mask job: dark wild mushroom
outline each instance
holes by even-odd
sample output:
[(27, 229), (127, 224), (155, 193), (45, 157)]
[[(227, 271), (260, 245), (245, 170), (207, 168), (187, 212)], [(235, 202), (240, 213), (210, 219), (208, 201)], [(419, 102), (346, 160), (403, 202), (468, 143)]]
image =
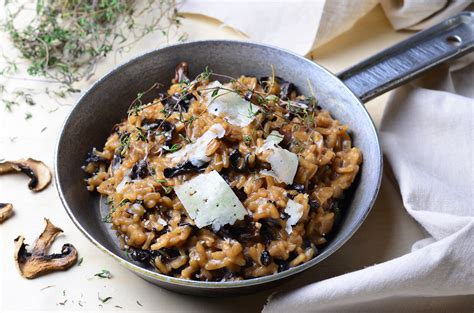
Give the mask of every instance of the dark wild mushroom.
[(146, 177), (150, 174), (150, 172), (148, 168), (148, 164), (146, 160), (140, 160), (133, 166), (132, 170), (131, 175), (130, 174), (132, 180), (138, 179), (138, 178), (142, 179)]
[(61, 253), (52, 254), (48, 255), (47, 252), (57, 236), (63, 231), (52, 224), (49, 220), (45, 218), (46, 225), (44, 230), (37, 240), (31, 252), (28, 252), (26, 248), (28, 246), (24, 242), (25, 238), (23, 236), (19, 236), (14, 240), (15, 244), (14, 259), (17, 267), (21, 275), (28, 279), (32, 279), (50, 272), (57, 271), (64, 271), (77, 263), (78, 253), (74, 246), (70, 244), (64, 244), (61, 250)]
[(196, 98), (195, 97), (192, 93), (183, 94), (175, 93), (169, 98), (167, 102), (168, 102), (167, 108), (170, 108), (172, 112), (173, 111), (178, 111), (182, 110), (187, 112), (192, 100)]
[(144, 129), (149, 132), (153, 132), (159, 130), (160, 130), (162, 135), (164, 135), (165, 139), (165, 141), (164, 146), (171, 147), (172, 143), (173, 135), (174, 129), (175, 131), (175, 126), (169, 122), (165, 120), (161, 119), (144, 119), (141, 124), (143, 128)]
[(165, 168), (163, 173), (166, 178), (170, 178), (190, 172), (199, 172), (203, 170), (207, 167), (208, 163), (204, 163), (203, 165), (199, 166), (194, 165), (192, 162), (188, 161), (185, 162), (175, 167), (169, 168)]
[(15, 161), (6, 161), (0, 163), (0, 175), (12, 172), (22, 172), (30, 177), (30, 181), (28, 185), (29, 189), (36, 192), (40, 191), (44, 189), (48, 186), (51, 181), (51, 173), (49, 169), (43, 162), (29, 158), (27, 159), (22, 159)]
[(13, 213), (13, 205), (9, 203), (0, 203), (0, 223), (1, 223), (8, 219)]

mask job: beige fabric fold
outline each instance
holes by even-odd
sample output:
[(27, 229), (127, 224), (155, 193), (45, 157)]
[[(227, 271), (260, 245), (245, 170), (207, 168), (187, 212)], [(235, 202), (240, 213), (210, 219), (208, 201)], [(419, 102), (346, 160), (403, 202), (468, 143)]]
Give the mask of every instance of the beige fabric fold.
[(421, 29), (437, 23), (444, 19), (465, 9), (473, 1), (467, 0), (332, 0), (261, 0), (257, 1), (245, 0), (183, 0), (181, 7), (181, 12), (206, 15), (219, 20), (226, 26), (233, 28), (245, 34), (253, 41), (274, 45), (305, 55), (315, 48), (324, 44), (350, 29), (358, 20), (364, 16), (380, 3), (392, 25), (396, 29)]
[[(311, 284), (295, 290), (273, 296), (265, 308), (266, 313), (295, 311), (302, 312), (399, 312), (403, 309), (412, 312), (449, 312), (453, 307), (443, 305), (444, 297), (474, 294), (474, 279), (472, 263), (474, 256), (474, 126), (474, 57), (470, 55), (454, 63), (435, 70), (413, 83), (398, 89), (391, 96), (380, 127), (380, 135), (385, 155), (397, 181), (406, 211), (430, 234), (427, 238), (414, 244), (410, 253), (395, 259), (357, 271)], [(468, 312), (473, 309), (464, 305), (455, 312)]]

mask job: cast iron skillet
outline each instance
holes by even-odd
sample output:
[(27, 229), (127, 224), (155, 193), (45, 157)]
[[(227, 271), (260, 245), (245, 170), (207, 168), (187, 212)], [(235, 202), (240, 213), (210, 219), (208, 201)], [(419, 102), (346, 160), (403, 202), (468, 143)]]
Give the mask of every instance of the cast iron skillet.
[[(59, 195), (70, 217), (79, 229), (100, 249), (143, 278), (161, 287), (184, 293), (213, 296), (224, 294), (246, 293), (268, 287), (315, 265), (339, 249), (357, 230), (368, 214), (377, 196), (382, 176), (382, 154), (375, 127), (363, 103), (409, 80), (442, 62), (457, 57), (474, 49), (474, 14), (465, 12), (453, 17), (398, 44), (339, 74), (335, 75), (319, 65), (291, 52), (274, 47), (252, 43), (233, 41), (203, 41), (174, 45), (142, 55), (116, 68), (95, 83), (79, 100), (67, 118), (57, 145), (55, 168)], [(329, 110), (334, 117), (350, 126), (354, 145), (362, 150), (364, 158), (360, 173), (338, 229), (331, 241), (315, 258), (295, 268), (270, 276), (234, 282), (210, 282), (192, 281), (170, 277), (142, 267), (130, 261), (118, 247), (115, 237), (110, 231), (110, 224), (102, 223), (100, 200), (98, 196), (87, 191), (84, 181), (85, 175), (81, 169), (87, 152), (93, 147), (103, 146), (114, 124), (123, 119), (131, 102), (139, 91), (147, 90), (155, 82), (167, 83), (173, 75), (175, 65), (181, 61), (188, 61), (192, 78), (208, 66), (215, 72), (237, 77), (243, 74), (260, 77), (269, 75), (273, 66), (277, 75), (296, 84), (302, 94), (311, 94), (308, 81), (315, 87), (315, 95), (321, 106)]]

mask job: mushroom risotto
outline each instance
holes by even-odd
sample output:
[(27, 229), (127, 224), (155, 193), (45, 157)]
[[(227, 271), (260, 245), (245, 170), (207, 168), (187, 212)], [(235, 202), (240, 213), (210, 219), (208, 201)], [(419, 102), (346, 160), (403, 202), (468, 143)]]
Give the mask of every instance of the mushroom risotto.
[(329, 112), (318, 106), (317, 99), (299, 94), (296, 86), (275, 75), (260, 78), (243, 76), (235, 78), (214, 74), (207, 69), (193, 80), (189, 78), (188, 65), (184, 61), (176, 67), (175, 77), (166, 95), (161, 94), (149, 103), (142, 102), (143, 94), (139, 94), (131, 106), (127, 118), (115, 126), (102, 151), (94, 149), (88, 154), (84, 170), (92, 176), (87, 179), (88, 191), (96, 191), (107, 198), (109, 213), (103, 221), (111, 223), (130, 259), (152, 266), (160, 273), (186, 279), (213, 281), (249, 279), (284, 271), (308, 261), (318, 253), (318, 247), (325, 244), (339, 212), (338, 202), (355, 179), (362, 161), (362, 151), (352, 146), (347, 126), (332, 118)]

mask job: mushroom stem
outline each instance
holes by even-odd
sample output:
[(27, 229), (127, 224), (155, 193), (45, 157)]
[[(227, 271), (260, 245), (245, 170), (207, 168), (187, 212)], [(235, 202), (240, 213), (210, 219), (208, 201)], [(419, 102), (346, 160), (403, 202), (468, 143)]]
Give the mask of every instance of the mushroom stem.
[(0, 223), (1, 223), (8, 219), (13, 213), (13, 205), (9, 203), (0, 203)]

